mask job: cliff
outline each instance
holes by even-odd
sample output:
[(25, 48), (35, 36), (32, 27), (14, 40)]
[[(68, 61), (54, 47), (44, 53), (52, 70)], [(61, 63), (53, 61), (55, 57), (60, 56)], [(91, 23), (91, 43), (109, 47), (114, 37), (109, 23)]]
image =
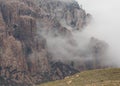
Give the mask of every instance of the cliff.
[[(70, 65), (63, 62), (57, 61), (58, 62), (51, 60), (52, 56), (48, 49), (46, 36), (43, 36), (43, 32), (44, 33), (48, 34), (52, 32), (53, 37), (60, 36), (66, 37), (67, 36), (72, 37), (72, 35), (71, 31), (76, 30), (82, 30), (83, 27), (88, 23), (87, 20), (90, 16), (90, 14), (88, 14), (81, 8), (79, 6), (77, 2), (73, 0), (70, 0), (68, 3), (62, 0), (34, 0), (36, 1), (30, 0), (0, 0), (0, 76), (5, 80), (5, 84), (6, 82), (13, 83), (22, 84), (22, 86), (27, 86), (37, 83), (39, 83), (47, 81), (60, 79), (64, 78), (64, 77), (75, 73), (82, 70), (78, 67), (75, 67)], [(11, 86), (11, 84), (7, 85), (5, 86)], [(92, 46), (96, 45), (97, 47), (96, 43)]]

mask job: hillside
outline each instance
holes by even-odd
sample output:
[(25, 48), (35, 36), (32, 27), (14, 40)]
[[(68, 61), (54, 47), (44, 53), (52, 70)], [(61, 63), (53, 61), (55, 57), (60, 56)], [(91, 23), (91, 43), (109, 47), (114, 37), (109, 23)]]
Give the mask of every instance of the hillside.
[(69, 76), (82, 71), (85, 70), (103, 68), (107, 66), (103, 64), (104, 63), (106, 56), (107, 58), (106, 53), (108, 46), (105, 42), (100, 40), (93, 37), (87, 37), (90, 39), (85, 39), (85, 37), (79, 36), (75, 36), (76, 34), (81, 35), (84, 28), (89, 22), (92, 16), (83, 9), (79, 5), (75, 0), (71, 0), (68, 2), (63, 1), (65, 0), (0, 0), (0, 77), (5, 82), (0, 84), (4, 86), (7, 82), (11, 83), (9, 85), (7, 84), (6, 86), (13, 86), (12, 83), (18, 84), (24, 86), (29, 86), (35, 84), (51, 81), (63, 79), (64, 77)]
[[(28, 84), (39, 83), (47, 81), (61, 79), (68, 75), (74, 74), (75, 73), (79, 71), (65, 63), (59, 62), (55, 62), (50, 58), (54, 57), (49, 53), (47, 42), (47, 37), (46, 38), (43, 36), (46, 36), (51, 30), (53, 35), (55, 34), (56, 36), (56, 32), (63, 35), (70, 34), (70, 32), (66, 26), (68, 26), (74, 29), (81, 29), (84, 25), (86, 21), (87, 15), (83, 9), (79, 8), (79, 5), (73, 0), (69, 3), (66, 3), (60, 0), (57, 1), (51, 0), (5, 0), (0, 0), (0, 76), (4, 79), (9, 82), (11, 81), (17, 83), (26, 83)], [(65, 26), (61, 24), (61, 20), (65, 21)], [(44, 31), (44, 29), (47, 34), (43, 35), (42, 36), (42, 31)], [(63, 71), (63, 67), (67, 69)], [(56, 66), (57, 63), (60, 66)], [(65, 73), (69, 71), (71, 73)], [(36, 5), (36, 1), (38, 2)]]
[(94, 70), (82, 72), (69, 77), (67, 77), (63, 80), (52, 82), (45, 84), (37, 85), (40, 86), (120, 86), (120, 69), (102, 69), (98, 70)]

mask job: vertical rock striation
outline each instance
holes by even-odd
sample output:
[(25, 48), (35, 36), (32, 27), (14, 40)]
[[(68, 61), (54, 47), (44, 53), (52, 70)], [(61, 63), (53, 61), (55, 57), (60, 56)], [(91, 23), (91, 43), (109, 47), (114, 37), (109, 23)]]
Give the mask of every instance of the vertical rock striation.
[[(5, 86), (20, 86), (28, 86), (33, 84), (34, 83), (39, 83), (51, 80), (61, 79), (68, 75), (75, 74), (73, 73), (79, 72), (77, 71), (81, 69), (78, 66), (76, 70), (73, 66), (72, 66), (62, 62), (57, 62), (51, 61), (52, 56), (51, 55), (47, 49), (47, 43), (46, 39), (42, 35), (42, 31), (45, 31), (45, 33), (53, 32), (53, 36), (61, 35), (64, 36), (69, 35), (71, 38), (71, 31), (74, 30), (82, 30), (83, 27), (87, 24), (87, 20), (90, 16), (90, 14), (85, 13), (85, 11), (81, 8), (80, 7), (76, 1), (72, 0), (70, 0), (67, 2), (63, 0), (34, 0), (36, 1), (30, 0), (0, 0), (0, 78), (3, 82), (3, 84), (8, 83), (10, 84)], [(93, 52), (97, 52), (95, 51), (93, 50)], [(12, 84), (15, 83), (14, 85)]]

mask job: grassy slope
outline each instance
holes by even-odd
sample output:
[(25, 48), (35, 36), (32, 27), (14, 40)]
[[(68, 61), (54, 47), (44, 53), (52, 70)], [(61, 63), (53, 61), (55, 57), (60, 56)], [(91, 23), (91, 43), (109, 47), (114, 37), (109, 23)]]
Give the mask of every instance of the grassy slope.
[(78, 74), (72, 75), (74, 76), (66, 77), (64, 80), (60, 80), (56, 81), (43, 84), (39, 85), (40, 86), (120, 86), (120, 69), (102, 69), (100, 70), (95, 70), (82, 72)]

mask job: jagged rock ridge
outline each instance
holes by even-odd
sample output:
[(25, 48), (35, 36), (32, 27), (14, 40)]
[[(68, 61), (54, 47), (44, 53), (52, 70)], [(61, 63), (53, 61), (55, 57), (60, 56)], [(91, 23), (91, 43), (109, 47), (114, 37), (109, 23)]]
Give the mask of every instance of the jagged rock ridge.
[[(79, 7), (78, 3), (76, 1), (72, 0), (68, 3), (63, 1), (64, 0), (39, 0), (35, 1), (31, 0), (0, 0), (0, 74), (1, 78), (5, 83), (7, 82), (12, 83), (16, 83), (23, 86), (31, 85), (34, 83), (39, 83), (51, 80), (61, 79), (68, 75), (70, 75), (80, 71), (80, 69), (76, 69), (72, 66), (61, 62), (57, 62), (51, 61), (51, 56), (48, 50), (47, 49), (46, 40), (39, 32), (41, 33), (41, 30), (46, 32), (48, 33), (51, 31), (55, 32), (53, 34), (54, 36), (59, 35), (65, 36), (68, 35), (70, 36), (72, 30), (80, 30), (87, 24), (87, 20), (90, 16), (91, 15), (86, 13), (83, 9)], [(11, 86), (12, 84), (7, 85), (5, 86)], [(56, 34), (56, 30), (58, 34)]]

